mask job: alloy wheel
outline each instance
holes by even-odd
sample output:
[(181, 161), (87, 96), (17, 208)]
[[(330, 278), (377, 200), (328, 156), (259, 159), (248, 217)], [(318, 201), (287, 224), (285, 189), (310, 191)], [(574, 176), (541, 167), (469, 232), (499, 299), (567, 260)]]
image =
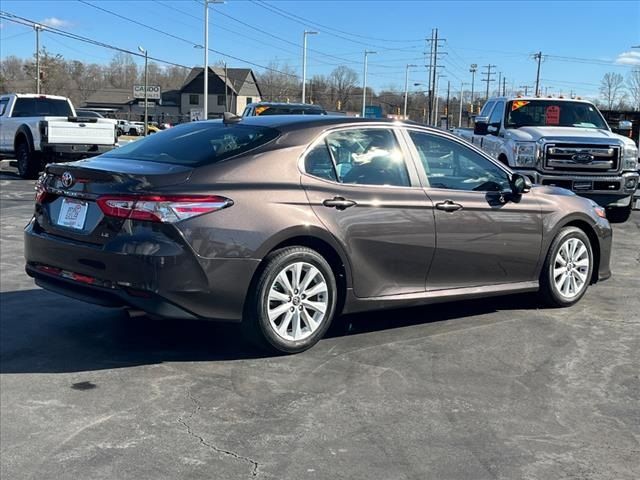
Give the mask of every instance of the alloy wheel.
[(590, 264), (589, 253), (587, 248), (581, 239), (577, 238), (569, 238), (559, 248), (554, 261), (553, 272), (553, 279), (555, 287), (560, 294), (567, 299), (571, 299), (580, 294), (587, 284)]
[(318, 329), (324, 320), (329, 306), (329, 298), (327, 282), (320, 270), (310, 263), (304, 262), (297, 262), (288, 265), (281, 270), (272, 283), (268, 293), (267, 304), (267, 312), (270, 324), (275, 333), (285, 340), (298, 341), (306, 339)]

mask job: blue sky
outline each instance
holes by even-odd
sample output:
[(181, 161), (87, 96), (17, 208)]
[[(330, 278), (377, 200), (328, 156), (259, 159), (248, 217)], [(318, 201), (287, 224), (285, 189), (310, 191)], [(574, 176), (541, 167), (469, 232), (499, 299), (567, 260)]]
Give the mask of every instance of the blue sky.
[[(585, 96), (596, 96), (602, 75), (610, 71), (627, 75), (633, 64), (640, 65), (640, 49), (631, 50), (631, 45), (640, 45), (640, 1), (572, 1), (566, 2), (484, 1), (333, 1), (329, 0), (267, 1), (265, 8), (257, 0), (228, 0), (225, 4), (215, 6), (210, 16), (210, 47), (232, 56), (261, 65), (277, 59), (300, 71), (302, 32), (306, 29), (320, 32), (309, 39), (308, 75), (327, 74), (338, 64), (347, 64), (361, 74), (363, 50), (377, 50), (370, 58), (368, 83), (378, 89), (392, 86), (399, 91), (403, 89), (406, 63), (421, 65), (411, 70), (410, 83), (426, 82), (425, 39), (436, 26), (443, 41), (443, 84), (450, 80), (454, 90), (459, 90), (461, 81), (470, 82), (469, 64), (494, 64), (506, 77), (508, 86), (534, 85), (536, 65), (530, 54), (539, 50), (548, 55), (542, 65), (542, 85), (555, 94), (573, 92)], [(202, 51), (189, 44), (119, 18), (77, 1), (56, 1), (2, 0), (1, 10), (49, 24), (64, 30), (132, 50), (143, 44), (153, 56), (189, 66), (202, 64)], [(86, 0), (95, 5), (201, 45), (203, 7), (200, 0), (103, 1)], [(66, 58), (107, 64), (115, 52), (44, 32), (41, 41), (51, 52), (62, 54)], [(3, 58), (8, 55), (31, 56), (34, 49), (34, 33), (27, 27), (2, 20), (0, 53)], [(226, 57), (231, 67), (252, 66)], [(226, 58), (211, 52), (210, 63)], [(476, 91), (485, 87), (476, 75)]]

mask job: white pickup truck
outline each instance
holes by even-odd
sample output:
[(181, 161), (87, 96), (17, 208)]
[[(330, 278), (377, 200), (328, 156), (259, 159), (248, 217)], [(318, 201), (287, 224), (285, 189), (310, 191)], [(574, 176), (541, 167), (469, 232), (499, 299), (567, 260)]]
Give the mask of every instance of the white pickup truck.
[(71, 102), (65, 97), (50, 95), (26, 94), (10, 94), (0, 96), (0, 157), (16, 158), (19, 175), (23, 178), (34, 179), (46, 163), (50, 162), (74, 160), (97, 155), (113, 149), (117, 144), (117, 134), (114, 123), (102, 119), (78, 117)]
[(534, 183), (562, 187), (573, 191), (579, 195), (590, 198), (606, 208), (608, 218), (615, 222), (627, 221), (633, 207), (632, 199), (639, 183), (638, 164), (638, 150), (632, 139), (613, 133), (596, 107), (588, 101), (574, 99), (527, 97), (495, 97), (488, 100), (475, 120), (475, 129), (455, 129), (454, 133), (469, 141), (514, 170), (529, 177)]

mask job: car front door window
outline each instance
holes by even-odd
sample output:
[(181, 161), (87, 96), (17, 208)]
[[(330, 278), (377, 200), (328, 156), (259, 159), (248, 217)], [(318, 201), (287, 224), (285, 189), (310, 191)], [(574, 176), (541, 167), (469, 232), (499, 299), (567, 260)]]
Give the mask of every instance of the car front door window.
[(487, 192), (494, 191), (504, 191), (509, 189), (509, 178), (505, 171), (475, 151), (455, 141), (436, 135), (410, 130), (409, 134), (417, 150), (431, 188), (449, 189), (453, 190)]

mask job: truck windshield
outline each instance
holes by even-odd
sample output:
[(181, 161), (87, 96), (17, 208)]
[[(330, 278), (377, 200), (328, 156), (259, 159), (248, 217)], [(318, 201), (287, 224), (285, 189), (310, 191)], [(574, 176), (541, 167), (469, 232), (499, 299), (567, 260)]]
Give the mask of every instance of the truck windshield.
[(543, 99), (545, 100), (515, 100), (508, 103), (505, 124), (505, 128), (517, 128), (525, 126), (535, 126), (542, 127), (546, 126), (575, 127), (601, 129), (608, 129), (607, 125), (595, 106), (582, 102), (558, 101)]

